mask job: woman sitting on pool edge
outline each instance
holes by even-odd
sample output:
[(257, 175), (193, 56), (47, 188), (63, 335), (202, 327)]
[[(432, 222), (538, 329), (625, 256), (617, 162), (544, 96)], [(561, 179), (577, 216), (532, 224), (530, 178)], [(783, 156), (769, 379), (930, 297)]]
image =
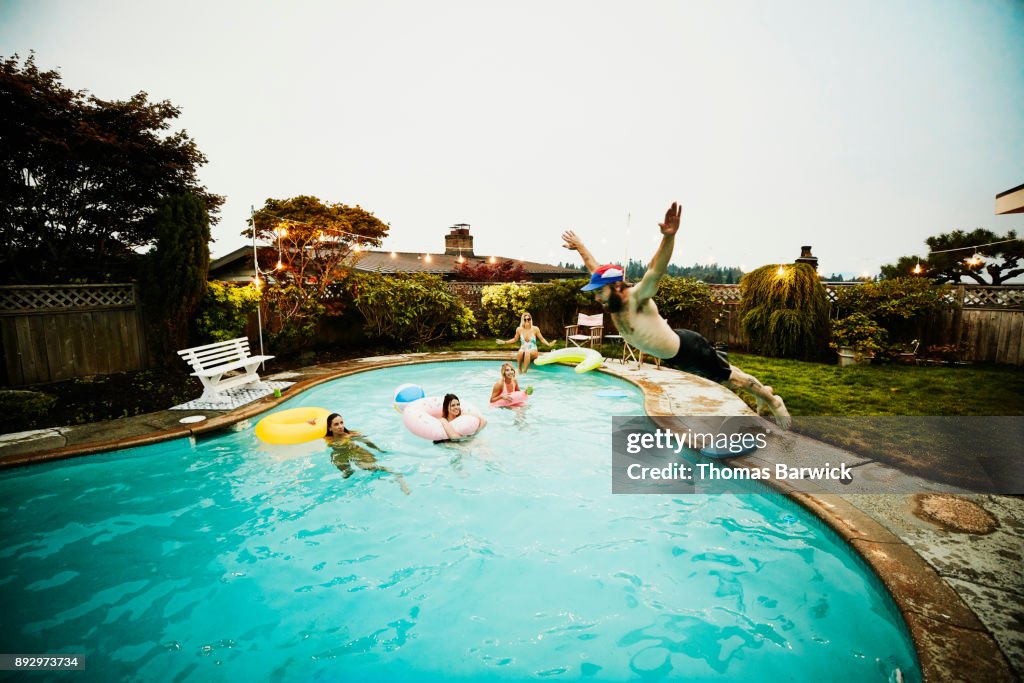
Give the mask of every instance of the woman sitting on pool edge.
[(522, 312), (520, 324), (514, 336), (511, 340), (497, 340), (498, 344), (515, 343), (518, 339), (521, 343), (517, 356), (519, 374), (526, 374), (531, 361), (536, 359), (539, 354), (537, 339), (551, 347), (555, 346), (555, 342), (548, 342), (543, 336), (539, 328), (532, 325), (532, 315), (528, 312)]
[(345, 479), (349, 478), (354, 472), (353, 464), (366, 471), (376, 471), (394, 475), (403, 492), (408, 495), (410, 491), (402, 475), (378, 464), (374, 455), (360, 444), (359, 442), (383, 453), (383, 450), (360, 433), (346, 428), (342, 416), (337, 413), (332, 413), (326, 418), (327, 430), (324, 438), (330, 443), (332, 449), (331, 460)]
[[(444, 396), (442, 404), (442, 416), (437, 418), (449, 440), (457, 440), (465, 437), (453, 428), (450, 422), (462, 415), (461, 400), (454, 394), (449, 393)], [(480, 423), (478, 428), (474, 434), (477, 433), (486, 426), (486, 419), (481, 415), (473, 415), (478, 418)]]

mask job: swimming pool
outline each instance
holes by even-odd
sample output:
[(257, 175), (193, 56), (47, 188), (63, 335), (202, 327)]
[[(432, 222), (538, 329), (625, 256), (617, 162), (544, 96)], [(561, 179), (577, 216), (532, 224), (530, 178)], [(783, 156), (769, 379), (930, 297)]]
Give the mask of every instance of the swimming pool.
[[(640, 390), (613, 377), (561, 367), (535, 368), (520, 381), (537, 389), (522, 411), (485, 409), (491, 424), (465, 445), (435, 445), (406, 433), (390, 403), (393, 387), (411, 381), (435, 395), (452, 389), (464, 400), (484, 405), (501, 363), (491, 361), (413, 365), (359, 373), (309, 390), (281, 407), (317, 405), (342, 412), (349, 427), (366, 432), (385, 452), (376, 461), (392, 473), (367, 471), (350, 462), (346, 478), (321, 442), (291, 447), (267, 446), (254, 439), (252, 424), (194, 443), (182, 440), (0, 474), (4, 616), (0, 636), (7, 652), (86, 654), (87, 671), (65, 674), (78, 680), (439, 680), (750, 678), (757, 680), (890, 680), (898, 667), (907, 681), (921, 678), (913, 648), (892, 602), (858, 559), (811, 516), (780, 496), (611, 496), (610, 415), (642, 415)], [(623, 389), (625, 398), (602, 398), (595, 394), (609, 388)]]

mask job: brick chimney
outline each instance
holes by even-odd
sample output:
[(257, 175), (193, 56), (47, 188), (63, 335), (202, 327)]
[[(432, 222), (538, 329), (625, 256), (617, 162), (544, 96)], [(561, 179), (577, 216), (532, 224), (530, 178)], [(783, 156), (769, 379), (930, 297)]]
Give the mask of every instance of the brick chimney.
[(810, 246), (801, 246), (801, 253), (800, 257), (796, 259), (795, 263), (805, 263), (810, 265), (817, 270), (818, 264), (818, 258), (812, 255), (811, 251), (812, 247)]
[(466, 257), (470, 257), (474, 256), (473, 247), (473, 237), (470, 233), (470, 224), (456, 224), (451, 227), (450, 231), (445, 237), (445, 254), (455, 256), (461, 255)]

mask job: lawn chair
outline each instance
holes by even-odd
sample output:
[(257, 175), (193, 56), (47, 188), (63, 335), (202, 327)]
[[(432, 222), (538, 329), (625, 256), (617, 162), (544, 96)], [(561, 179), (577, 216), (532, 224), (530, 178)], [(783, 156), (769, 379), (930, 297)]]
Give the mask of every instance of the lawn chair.
[(580, 313), (576, 324), (566, 326), (566, 335), (565, 339), (566, 347), (570, 345), (581, 347), (585, 345), (593, 348), (601, 346), (603, 335), (603, 314), (588, 315)]
[(910, 349), (907, 351), (899, 352), (897, 355), (899, 361), (905, 364), (918, 365), (922, 364), (923, 359), (917, 357), (917, 354), (920, 344), (919, 340), (915, 339), (910, 344)]

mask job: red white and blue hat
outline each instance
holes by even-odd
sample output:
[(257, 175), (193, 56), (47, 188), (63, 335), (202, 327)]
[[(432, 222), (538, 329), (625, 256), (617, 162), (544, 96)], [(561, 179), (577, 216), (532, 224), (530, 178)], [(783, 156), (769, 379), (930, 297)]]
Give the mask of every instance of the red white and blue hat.
[(624, 281), (624, 272), (621, 266), (611, 264), (598, 267), (594, 272), (591, 278), (590, 283), (582, 287), (580, 291), (589, 291), (601, 288), (605, 285), (620, 281)]

